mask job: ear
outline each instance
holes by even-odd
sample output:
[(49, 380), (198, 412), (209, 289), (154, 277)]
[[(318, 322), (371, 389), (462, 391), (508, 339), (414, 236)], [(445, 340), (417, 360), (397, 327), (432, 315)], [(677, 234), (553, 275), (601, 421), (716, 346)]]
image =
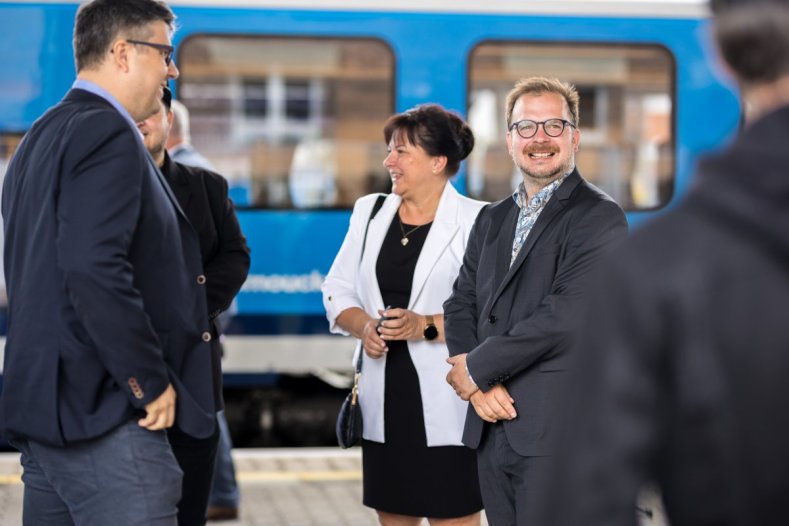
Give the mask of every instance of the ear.
[(435, 174), (440, 173), (446, 168), (447, 162), (447, 156), (438, 156), (433, 158), (431, 165), (432, 172)]
[(581, 134), (579, 130), (578, 129), (574, 129), (572, 143), (573, 145), (573, 149), (574, 153), (578, 153), (581, 138)]
[(114, 41), (109, 51), (111, 59), (116, 68), (124, 72), (128, 72), (130, 66), (129, 53), (132, 46), (126, 41), (119, 38), (118, 40)]
[(513, 154), (512, 145), (512, 133), (513, 132), (509, 131), (506, 134), (506, 139), (507, 149), (510, 156), (514, 155)]
[(168, 110), (167, 113), (168, 132), (171, 128), (173, 123), (174, 117), (174, 113), (172, 110)]

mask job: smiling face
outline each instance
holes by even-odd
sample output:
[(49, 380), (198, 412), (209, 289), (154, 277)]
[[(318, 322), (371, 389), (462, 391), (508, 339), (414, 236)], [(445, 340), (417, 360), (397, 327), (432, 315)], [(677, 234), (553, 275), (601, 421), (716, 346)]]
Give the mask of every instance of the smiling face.
[(388, 154), (382, 163), (390, 175), (392, 182), (392, 193), (398, 195), (404, 199), (413, 198), (422, 193), (428, 192), (435, 186), (444, 186), (446, 178), (441, 171), (443, 167), (442, 158), (428, 155), (422, 147), (409, 143), (406, 133), (394, 132), (388, 146)]
[[(168, 66), (165, 61), (164, 53), (156, 48), (138, 44), (128, 44), (131, 48), (129, 65), (131, 77), (129, 80), (131, 88), (135, 92), (132, 98), (134, 107), (129, 109), (133, 118), (138, 121), (144, 120), (159, 110), (164, 88), (170, 79), (178, 78), (179, 73), (173, 60)], [(162, 21), (150, 23), (148, 32), (150, 36), (139, 39), (152, 43), (166, 45), (171, 45), (169, 25)]]
[[(580, 140), (580, 132), (568, 124), (559, 137), (551, 137), (546, 134), (542, 126), (538, 127), (537, 133), (529, 139), (524, 139), (513, 129), (506, 134), (508, 150), (515, 164), (523, 174), (526, 187), (539, 189), (568, 173), (575, 165), (574, 159)], [(527, 119), (539, 122), (559, 118), (572, 122), (569, 110), (563, 97), (558, 93), (546, 92), (537, 94), (526, 94), (521, 96), (514, 105), (512, 115), (512, 123)], [(529, 190), (529, 196), (534, 193)]]
[(172, 120), (172, 112), (167, 111), (163, 103), (159, 101), (159, 110), (153, 115), (137, 124), (138, 128), (143, 136), (144, 144), (158, 166), (162, 165), (164, 161), (165, 146)]

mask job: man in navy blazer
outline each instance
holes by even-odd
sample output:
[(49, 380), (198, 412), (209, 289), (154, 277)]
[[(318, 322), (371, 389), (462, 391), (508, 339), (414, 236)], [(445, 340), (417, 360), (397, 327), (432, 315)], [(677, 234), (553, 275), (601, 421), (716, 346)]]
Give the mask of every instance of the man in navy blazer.
[(470, 401), (463, 438), (466, 445), (477, 450), (481, 489), (488, 522), (493, 526), (534, 524), (526, 518), (533, 506), (535, 491), (542, 483), (552, 450), (552, 418), (558, 409), (556, 401), (567, 364), (567, 348), (576, 318), (582, 315), (578, 300), (591, 267), (609, 246), (626, 235), (627, 227), (623, 210), (606, 195), (582, 179), (574, 165), (579, 143), (578, 118), (579, 97), (574, 87), (556, 79), (532, 78), (520, 81), (507, 97), (507, 148), (524, 178), (515, 194), (481, 210), (470, 236), (463, 262), (451, 296), (444, 304), (446, 338), (453, 368), (446, 378), (460, 396)]
[(163, 431), (175, 423), (182, 432), (201, 439), (215, 434), (215, 412), (210, 343), (213, 333), (208, 319), (199, 241), (146, 150), (135, 124), (157, 111), (167, 81), (179, 75), (172, 59), (171, 38), (174, 16), (164, 3), (153, 0), (96, 0), (79, 8), (73, 36), (78, 79), (64, 99), (34, 123), (11, 162), (3, 185), (2, 212), (5, 224), (5, 267), (9, 300), (9, 319), (0, 410), (0, 429), (22, 453), (25, 524), (175, 524), (182, 476)]

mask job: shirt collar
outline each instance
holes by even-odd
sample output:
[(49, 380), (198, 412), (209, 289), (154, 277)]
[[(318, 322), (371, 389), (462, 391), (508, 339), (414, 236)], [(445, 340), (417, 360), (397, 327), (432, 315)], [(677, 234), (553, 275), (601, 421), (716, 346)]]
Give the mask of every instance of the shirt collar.
[(93, 82), (83, 79), (76, 79), (72, 86), (73, 89), (80, 89), (91, 93), (104, 99), (112, 105), (124, 118), (137, 133), (142, 137), (142, 134), (139, 130), (136, 123), (126, 108), (113, 96), (105, 89)]
[(558, 179), (547, 185), (530, 198), (526, 192), (524, 182), (520, 182), (516, 190), (511, 196), (519, 208), (524, 208), (525, 202), (527, 209), (534, 209), (540, 207), (551, 197), (554, 192), (570, 174), (574, 169), (574, 167)]

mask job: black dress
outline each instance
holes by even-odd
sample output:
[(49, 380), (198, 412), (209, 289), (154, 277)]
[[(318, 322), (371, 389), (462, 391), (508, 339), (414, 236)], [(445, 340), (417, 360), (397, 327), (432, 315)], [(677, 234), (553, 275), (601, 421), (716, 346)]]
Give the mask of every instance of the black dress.
[[(460, 517), (474, 513), (482, 509), (476, 462), (476, 452), (463, 446), (427, 447), (421, 396), (417, 373), (405, 341), (389, 341), (385, 367), (384, 418), (385, 443), (363, 440), (363, 501), (365, 505), (384, 512), (422, 517), (445, 518)], [(396, 308), (407, 308), (409, 302), (416, 263), (431, 225), (426, 224), (408, 235), (408, 245), (402, 246), (398, 216), (395, 216), (383, 242), (376, 266), (376, 273), (384, 304)], [(415, 226), (403, 225), (407, 233)], [(436, 378), (436, 382), (443, 382), (444, 378)]]

